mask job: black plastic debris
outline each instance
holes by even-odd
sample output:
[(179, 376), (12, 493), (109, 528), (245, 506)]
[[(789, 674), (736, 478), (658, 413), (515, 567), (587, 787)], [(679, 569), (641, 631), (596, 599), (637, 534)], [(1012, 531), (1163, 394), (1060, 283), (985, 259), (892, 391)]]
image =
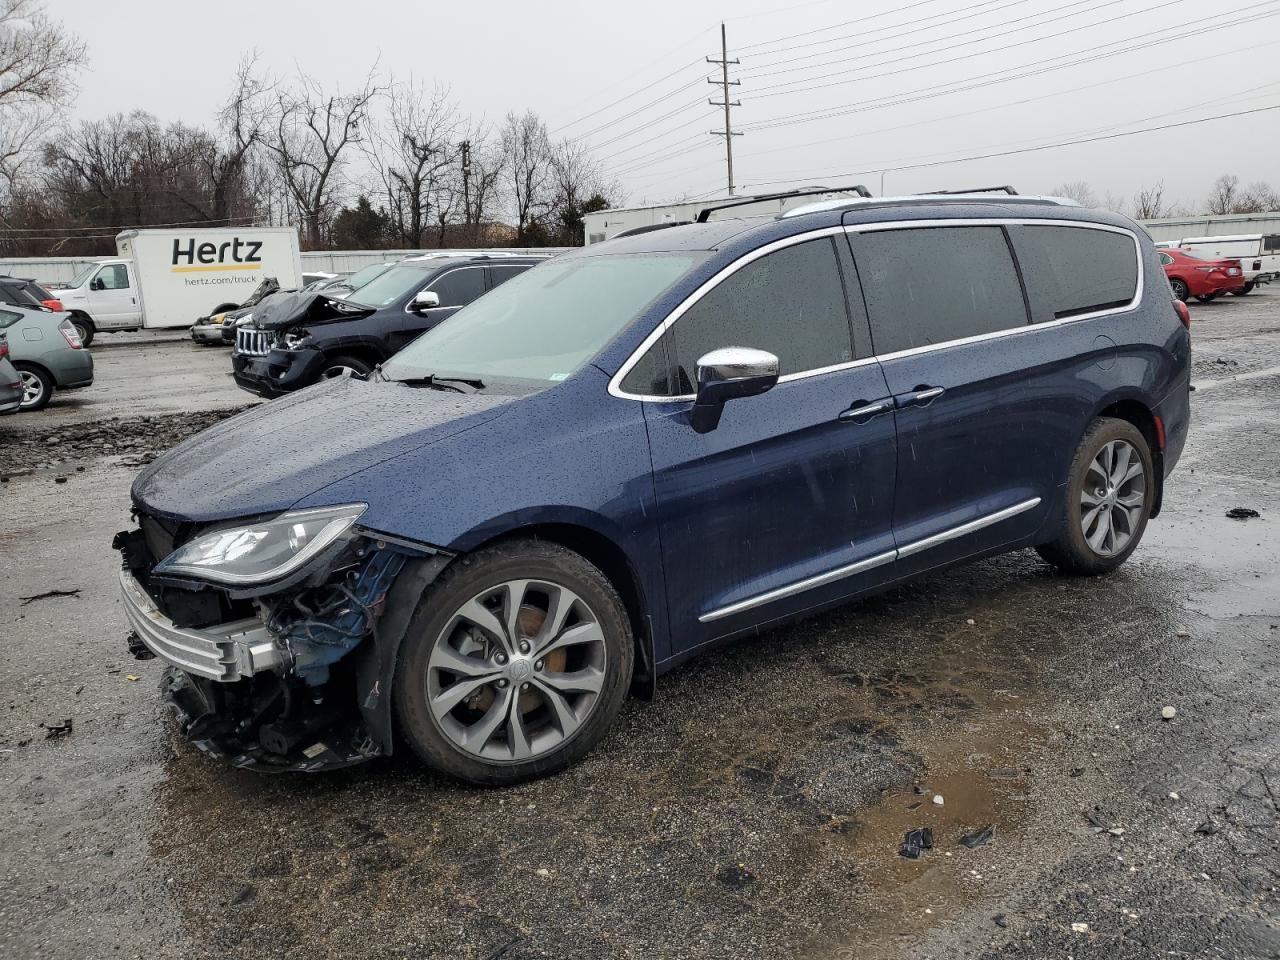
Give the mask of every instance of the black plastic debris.
[(1210, 820), (1199, 825), (1194, 832), (1199, 835), (1210, 836), (1218, 833), (1221, 828), (1217, 822)]
[(965, 847), (971, 849), (984, 845), (991, 840), (994, 834), (994, 825), (989, 825), (974, 833), (965, 835), (960, 838), (960, 844)]
[(56, 721), (48, 723), (42, 723), (41, 725), (46, 731), (46, 739), (53, 739), (67, 736), (73, 732), (73, 721), (70, 717), (61, 721)]
[(80, 587), (67, 590), (57, 589), (48, 591), (34, 595), (23, 597), (19, 597), (22, 606), (41, 600), (62, 597), (77, 597), (81, 591)]
[(1244, 520), (1258, 518), (1261, 516), (1259, 512), (1250, 508), (1236, 507), (1226, 511), (1226, 517), (1236, 520)]
[(998, 914), (993, 917), (993, 922), (999, 927), (1003, 929), (1008, 927), (1009, 923), (1005, 914)]
[(933, 849), (933, 832), (931, 828), (924, 827), (910, 830), (905, 834), (904, 841), (899, 851), (900, 855), (909, 859), (919, 859), (923, 851)]

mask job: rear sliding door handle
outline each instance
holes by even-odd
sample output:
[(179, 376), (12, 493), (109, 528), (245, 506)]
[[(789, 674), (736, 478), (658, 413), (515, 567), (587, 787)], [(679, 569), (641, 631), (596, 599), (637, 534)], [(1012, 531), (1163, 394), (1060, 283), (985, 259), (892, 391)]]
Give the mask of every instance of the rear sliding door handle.
[(914, 391), (894, 396), (894, 401), (898, 407), (919, 406), (927, 405), (945, 393), (945, 389), (939, 385), (934, 387), (919, 387)]
[(894, 407), (894, 402), (892, 398), (886, 398), (870, 402), (861, 401), (840, 413), (838, 419), (843, 422), (864, 423), (882, 414), (892, 411)]

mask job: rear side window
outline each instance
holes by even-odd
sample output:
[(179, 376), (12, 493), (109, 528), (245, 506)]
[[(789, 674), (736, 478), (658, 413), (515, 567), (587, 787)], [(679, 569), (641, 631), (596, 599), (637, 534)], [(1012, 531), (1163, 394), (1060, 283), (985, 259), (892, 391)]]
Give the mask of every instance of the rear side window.
[(1265, 253), (1270, 254), (1280, 254), (1280, 235), (1269, 235), (1264, 237), (1263, 242), (1263, 248)]
[(437, 293), (440, 299), (439, 307), (455, 307), (467, 305), (484, 293), (483, 268), (476, 267), (452, 270), (433, 281), (427, 288)]
[(496, 265), (490, 267), (491, 279), (491, 288), (495, 288), (508, 280), (529, 269), (529, 265)]
[(0, 309), (0, 329), (4, 329), (12, 326), (22, 319), (22, 314), (16, 312)]
[(853, 233), (850, 238), (869, 316), (874, 347), (880, 355), (1026, 326), (1030, 320), (1005, 232), (999, 227), (939, 227)]
[(1138, 263), (1136, 246), (1132, 238), (1125, 234), (1082, 227), (1030, 226), (1025, 227), (1028, 260), (1022, 264), (1025, 271), (1037, 271), (1039, 288), (1054, 319), (1060, 319), (1129, 305), (1137, 293)]
[[(737, 270), (693, 305), (672, 327), (670, 348), (675, 352), (676, 395), (695, 393), (697, 360), (707, 353), (722, 347), (738, 346), (761, 349), (778, 355), (780, 376), (846, 363), (853, 359), (852, 343), (842, 281), (831, 238), (824, 238), (791, 245), (756, 260)], [(649, 370), (660, 371), (661, 364), (655, 358)]]

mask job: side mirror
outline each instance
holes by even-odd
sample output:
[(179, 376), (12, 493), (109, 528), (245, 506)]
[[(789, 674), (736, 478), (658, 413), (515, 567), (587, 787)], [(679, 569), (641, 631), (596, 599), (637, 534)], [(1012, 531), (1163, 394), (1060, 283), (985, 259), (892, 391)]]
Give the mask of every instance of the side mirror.
[(416, 294), (412, 301), (410, 307), (414, 312), (440, 307), (440, 297), (436, 292), (424, 290)]
[(700, 358), (697, 365), (698, 388), (690, 422), (697, 433), (705, 433), (717, 428), (725, 401), (759, 395), (771, 389), (778, 381), (779, 361), (777, 356), (762, 350), (740, 347), (729, 347), (711, 351)]
[(100, 291), (104, 289), (105, 285), (101, 277), (95, 277), (90, 283), (90, 290), (95, 291)]

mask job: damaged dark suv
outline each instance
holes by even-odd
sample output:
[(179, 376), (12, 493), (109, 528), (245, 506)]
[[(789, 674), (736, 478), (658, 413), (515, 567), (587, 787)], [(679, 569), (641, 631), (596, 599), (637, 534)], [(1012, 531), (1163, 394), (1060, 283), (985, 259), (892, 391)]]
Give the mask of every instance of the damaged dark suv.
[(147, 467), (131, 489), (137, 527), (121, 534), (123, 596), (135, 653), (166, 662), (164, 685), (188, 737), (239, 765), (312, 771), (387, 754), (404, 742), (431, 766), (476, 783), (502, 784), (548, 773), (579, 759), (604, 736), (629, 690), (649, 696), (659, 674), (707, 648), (964, 561), (1030, 547), (1064, 573), (1094, 575), (1114, 570), (1136, 550), (1185, 442), (1189, 420), (1190, 319), (1172, 299), (1149, 236), (1129, 219), (1056, 200), (959, 196), (822, 202), (769, 218), (700, 222), (604, 242), (561, 256), (511, 280), (414, 341), (366, 379), (337, 378), (241, 414), (187, 441)]
[(293, 296), (274, 298), (247, 323), (236, 327), (232, 361), (234, 377), (239, 387), (269, 399), (306, 387), (322, 379), (348, 375), (363, 377), (424, 331), (431, 329), (472, 301), (547, 258), (542, 256), (523, 257), (497, 253), (471, 255), (435, 253), (402, 260), (343, 298), (302, 292)]

